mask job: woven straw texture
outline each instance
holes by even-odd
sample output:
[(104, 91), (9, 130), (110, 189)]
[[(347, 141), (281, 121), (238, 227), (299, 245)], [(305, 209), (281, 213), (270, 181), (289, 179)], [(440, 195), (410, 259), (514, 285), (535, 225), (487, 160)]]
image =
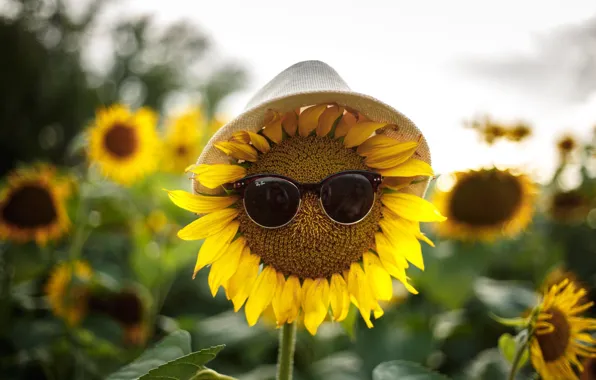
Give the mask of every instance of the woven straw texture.
[[(264, 126), (265, 113), (269, 108), (282, 113), (302, 107), (322, 103), (336, 103), (357, 110), (371, 120), (395, 125), (396, 127), (386, 128), (383, 133), (402, 141), (420, 140), (420, 145), (416, 153), (418, 159), (431, 163), (430, 152), (426, 141), (420, 130), (406, 117), (398, 111), (378, 100), (369, 96), (351, 91), (347, 85), (334, 69), (321, 61), (304, 61), (296, 64), (283, 71), (262, 88), (248, 103), (247, 110), (218, 130), (210, 140), (198, 159), (197, 164), (205, 164), (228, 163), (229, 159), (225, 154), (214, 147), (215, 142), (228, 140), (234, 132), (245, 130), (257, 132)], [(403, 190), (419, 196), (424, 196), (429, 180), (425, 179)], [(221, 191), (208, 189), (193, 180), (193, 189), (196, 193), (209, 194), (217, 194)]]

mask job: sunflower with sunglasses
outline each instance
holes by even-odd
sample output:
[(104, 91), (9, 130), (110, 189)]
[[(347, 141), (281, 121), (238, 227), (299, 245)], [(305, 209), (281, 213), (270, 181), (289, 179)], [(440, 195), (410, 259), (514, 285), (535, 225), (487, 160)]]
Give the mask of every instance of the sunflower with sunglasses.
[[(199, 188), (206, 191), (193, 194), (182, 191), (170, 191), (169, 196), (176, 205), (202, 216), (178, 232), (178, 236), (185, 240), (205, 239), (198, 255), (195, 273), (210, 264), (208, 283), (214, 296), (221, 286), (237, 311), (244, 305), (248, 324), (254, 325), (263, 311), (272, 304), (278, 325), (294, 322), (302, 312), (305, 326), (314, 335), (331, 308), (332, 319), (339, 321), (345, 319), (351, 302), (358, 308), (367, 325), (372, 328), (371, 313), (376, 319), (384, 313), (379, 303), (392, 297), (392, 277), (402, 282), (410, 292), (417, 293), (406, 274), (409, 264), (424, 269), (419, 239), (433, 245), (420, 231), (419, 222), (444, 221), (444, 217), (427, 201), (403, 190), (413, 183), (433, 175), (430, 165), (416, 156), (420, 141), (401, 141), (393, 136), (394, 126), (372, 121), (359, 112), (334, 104), (319, 104), (294, 111), (270, 114), (259, 132), (239, 131), (226, 141), (215, 143), (215, 147), (231, 158), (230, 164), (200, 164), (189, 167)], [(209, 195), (208, 190), (225, 188), (226, 195)]]

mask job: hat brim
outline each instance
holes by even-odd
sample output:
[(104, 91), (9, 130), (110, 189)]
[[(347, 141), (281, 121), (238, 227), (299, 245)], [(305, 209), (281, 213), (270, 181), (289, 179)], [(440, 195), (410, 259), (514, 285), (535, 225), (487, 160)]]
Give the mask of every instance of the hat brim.
[[(363, 114), (371, 120), (395, 125), (399, 128), (393, 128), (384, 132), (387, 135), (401, 141), (419, 141), (420, 144), (415, 154), (416, 158), (431, 164), (430, 152), (426, 141), (422, 133), (411, 120), (390, 106), (370, 96), (350, 91), (319, 91), (297, 93), (269, 100), (247, 110), (218, 130), (211, 138), (197, 160), (197, 164), (207, 164), (230, 163), (229, 157), (215, 147), (214, 143), (227, 140), (236, 132), (243, 130), (257, 132), (263, 128), (266, 112), (270, 109), (284, 113), (298, 108), (316, 104), (333, 103), (351, 108)], [(420, 177), (402, 191), (421, 196), (425, 194), (430, 178), (426, 177)], [(214, 195), (223, 193), (223, 189), (209, 189), (203, 186), (193, 178), (192, 185), (194, 193), (209, 194)]]

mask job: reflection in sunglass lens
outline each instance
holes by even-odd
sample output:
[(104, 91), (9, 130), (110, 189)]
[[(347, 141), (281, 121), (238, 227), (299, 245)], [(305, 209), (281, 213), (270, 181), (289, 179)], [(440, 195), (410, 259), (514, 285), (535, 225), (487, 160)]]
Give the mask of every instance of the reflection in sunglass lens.
[(263, 177), (248, 184), (244, 192), (244, 201), (245, 209), (249, 217), (257, 224), (268, 228), (280, 227), (290, 222), (296, 214), (299, 207), (300, 197), (300, 193), (297, 187), (289, 181), (283, 179), (271, 177)]
[(370, 182), (366, 177), (360, 174), (345, 174), (332, 177), (324, 183), (321, 189), (321, 202), (325, 211), (329, 217), (339, 223), (346, 224), (350, 224), (355, 223), (363, 219), (368, 214), (372, 207), (374, 202), (374, 191)]

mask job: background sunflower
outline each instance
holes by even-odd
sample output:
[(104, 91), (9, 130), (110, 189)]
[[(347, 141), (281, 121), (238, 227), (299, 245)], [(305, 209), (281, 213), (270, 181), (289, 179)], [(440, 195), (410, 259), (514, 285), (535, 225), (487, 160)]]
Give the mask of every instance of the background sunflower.
[(157, 116), (152, 110), (142, 109), (132, 112), (124, 105), (115, 105), (97, 111), (95, 120), (89, 131), (89, 142), (88, 155), (91, 162), (98, 165), (102, 174), (120, 184), (128, 185), (155, 170), (158, 160), (159, 141), (156, 133)]
[(61, 178), (54, 167), (44, 164), (18, 169), (8, 175), (4, 184), (0, 189), (0, 239), (5, 239), (20, 242), (34, 241), (43, 246), (48, 240), (54, 240), (58, 239), (68, 232), (71, 223), (67, 213), (66, 202), (71, 192), (70, 182), (65, 178)]
[(454, 183), (450, 188), (434, 192), (433, 201), (448, 220), (444, 223), (437, 226), (438, 233), (446, 237), (464, 240), (477, 241), (490, 241), (502, 236), (513, 237), (522, 231), (531, 222), (536, 200), (536, 187), (528, 176), (521, 174), (515, 174), (510, 171), (493, 168), (451, 174)]

